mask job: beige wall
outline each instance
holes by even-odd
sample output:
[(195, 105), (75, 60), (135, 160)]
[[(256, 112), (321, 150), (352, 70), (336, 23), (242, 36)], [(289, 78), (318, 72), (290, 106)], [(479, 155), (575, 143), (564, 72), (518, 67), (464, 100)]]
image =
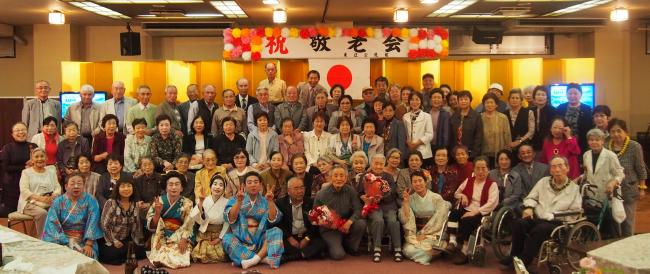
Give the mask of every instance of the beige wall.
[(0, 58), (0, 83), (3, 83), (0, 87), (0, 96), (14, 96), (33, 95), (34, 69), (34, 59), (33, 26), (22, 26), (15, 29), (17, 35), (25, 40), (27, 44), (22, 44), (16, 41), (16, 58)]
[(630, 133), (635, 137), (637, 131), (645, 131), (650, 121), (650, 109), (646, 106), (650, 100), (650, 56), (645, 54), (645, 32), (640, 30), (640, 22), (630, 22), (621, 24), (612, 23), (607, 27), (595, 32), (595, 76), (597, 99), (597, 104), (607, 104), (612, 110), (614, 116), (627, 120)]

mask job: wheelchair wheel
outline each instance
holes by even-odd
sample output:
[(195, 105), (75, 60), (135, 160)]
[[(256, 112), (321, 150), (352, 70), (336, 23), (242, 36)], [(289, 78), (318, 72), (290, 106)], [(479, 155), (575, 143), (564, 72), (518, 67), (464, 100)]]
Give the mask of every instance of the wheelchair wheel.
[(561, 267), (558, 265), (551, 265), (549, 268), (549, 273), (554, 274), (560, 274), (562, 271)]
[(491, 245), (496, 257), (500, 260), (510, 255), (511, 247), (511, 233), (510, 228), (512, 220), (515, 218), (513, 211), (509, 208), (503, 206), (497, 213), (492, 223), (491, 234)]
[(481, 246), (477, 246), (474, 253), (471, 257), (471, 263), (476, 266), (480, 267), (484, 267), (486, 262), (486, 255), (485, 248)]
[(601, 237), (599, 232), (596, 226), (590, 222), (586, 221), (582, 221), (584, 222), (577, 223), (571, 230), (569, 234), (566, 250), (566, 257), (569, 264), (574, 270), (580, 270), (579, 262), (583, 255), (579, 252), (575, 252), (567, 247), (574, 246), (579, 246), (588, 244), (594, 242), (600, 241)]

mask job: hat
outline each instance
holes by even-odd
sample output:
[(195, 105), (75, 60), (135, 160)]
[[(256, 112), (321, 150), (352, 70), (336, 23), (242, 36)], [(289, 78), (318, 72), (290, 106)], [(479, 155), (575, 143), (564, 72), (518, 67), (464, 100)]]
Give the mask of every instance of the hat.
[(367, 86), (362, 88), (362, 93), (368, 90), (370, 90), (374, 91), (374, 88), (370, 87), (371, 86)]
[(503, 93), (503, 86), (501, 84), (497, 83), (492, 83), (489, 87), (489, 89), (497, 89)]

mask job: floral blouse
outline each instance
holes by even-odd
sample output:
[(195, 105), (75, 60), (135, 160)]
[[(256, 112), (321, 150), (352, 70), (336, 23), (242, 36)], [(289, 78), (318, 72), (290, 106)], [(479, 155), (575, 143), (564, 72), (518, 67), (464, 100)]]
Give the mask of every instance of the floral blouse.
[(158, 167), (163, 166), (164, 161), (174, 164), (175, 160), (182, 152), (182, 139), (172, 131), (167, 138), (163, 139), (159, 133), (155, 133), (152, 137), (151, 146), (151, 156)]

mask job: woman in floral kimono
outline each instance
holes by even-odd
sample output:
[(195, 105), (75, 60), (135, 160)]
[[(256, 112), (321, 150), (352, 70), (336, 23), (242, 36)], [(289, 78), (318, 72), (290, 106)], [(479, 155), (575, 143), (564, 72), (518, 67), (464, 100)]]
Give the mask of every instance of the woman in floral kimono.
[(205, 198), (198, 200), (198, 204), (194, 207), (190, 213), (190, 217), (199, 225), (197, 239), (197, 243), (192, 252), (192, 258), (194, 262), (208, 263), (225, 262), (227, 258), (221, 243), (223, 237), (228, 230), (229, 226), (228, 222), (225, 222), (223, 213), (225, 209), (228, 199), (224, 197), (226, 182), (224, 178), (219, 174), (215, 174), (210, 181), (211, 195)]
[(411, 184), (413, 188), (413, 194), (409, 194), (408, 190), (404, 191), (403, 195), (402, 207), (399, 211), (398, 215), (403, 225), (405, 241), (403, 251), (405, 256), (414, 261), (424, 265), (428, 265), (432, 259), (440, 255), (440, 251), (434, 249), (439, 243), (441, 239), (438, 237), (443, 229), (443, 225), (448, 215), (450, 204), (439, 195), (427, 189), (424, 172), (420, 171), (416, 171), (411, 174)]
[(99, 226), (100, 220), (100, 210), (97, 202), (94, 197), (84, 191), (84, 179), (79, 173), (73, 173), (66, 178), (67, 180), (65, 185), (66, 193), (58, 197), (53, 201), (48, 213), (42, 237), (42, 240), (62, 245), (66, 245), (72, 249), (92, 258), (97, 259), (98, 251), (97, 239), (103, 238), (103, 233)]
[(247, 269), (259, 263), (263, 259), (272, 268), (279, 268), (281, 256), (284, 251), (283, 245), (282, 232), (280, 228), (270, 226), (276, 224), (281, 218), (281, 214), (273, 201), (273, 192), (267, 192), (266, 196), (262, 197), (262, 187), (261, 176), (256, 172), (249, 172), (245, 177), (245, 187), (241, 186), (236, 195), (229, 200), (224, 213), (224, 217), (230, 224), (231, 231), (224, 236), (223, 241), (224, 249), (232, 260), (234, 265)]
[(156, 198), (148, 212), (147, 217), (147, 227), (155, 231), (151, 241), (151, 252), (148, 259), (155, 265), (168, 267), (173, 269), (190, 266), (190, 255), (191, 251), (190, 240), (192, 233), (193, 223), (189, 214), (193, 204), (191, 200), (181, 196), (183, 188), (186, 184), (185, 176), (175, 171), (170, 171), (164, 176), (162, 181), (165, 185), (166, 191), (165, 195)]

